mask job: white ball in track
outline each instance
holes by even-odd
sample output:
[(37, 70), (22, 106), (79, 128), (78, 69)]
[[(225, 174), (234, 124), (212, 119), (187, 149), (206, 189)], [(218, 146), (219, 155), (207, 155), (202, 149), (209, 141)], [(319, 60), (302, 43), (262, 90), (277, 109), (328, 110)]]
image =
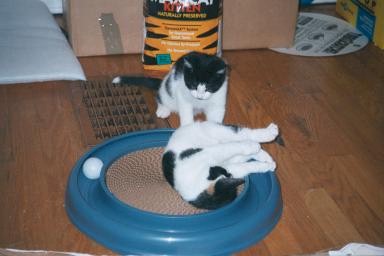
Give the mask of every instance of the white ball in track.
[(82, 169), (85, 176), (89, 179), (97, 179), (101, 176), (100, 175), (103, 165), (103, 163), (99, 158), (95, 157), (89, 157), (84, 163)]

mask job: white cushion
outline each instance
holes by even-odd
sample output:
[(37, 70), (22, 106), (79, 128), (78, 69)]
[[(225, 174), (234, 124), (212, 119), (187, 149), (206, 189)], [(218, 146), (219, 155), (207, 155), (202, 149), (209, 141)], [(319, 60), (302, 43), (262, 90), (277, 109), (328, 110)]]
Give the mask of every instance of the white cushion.
[(29, 82), (59, 80), (85, 80), (85, 76), (80, 64), (77, 59), (62, 32), (45, 4), (39, 0), (0, 0), (0, 84), (22, 83)]

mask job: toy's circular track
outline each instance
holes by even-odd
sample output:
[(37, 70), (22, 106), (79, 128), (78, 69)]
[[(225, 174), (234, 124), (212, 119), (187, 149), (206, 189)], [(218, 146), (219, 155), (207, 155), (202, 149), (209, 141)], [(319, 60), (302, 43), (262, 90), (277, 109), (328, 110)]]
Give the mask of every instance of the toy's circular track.
[[(243, 190), (233, 202), (226, 206), (216, 210), (208, 211), (196, 210), (184, 202), (177, 196), (172, 195), (170, 202), (168, 193), (176, 193), (166, 184), (159, 190), (154, 190), (153, 194), (149, 193), (143, 193), (140, 189), (151, 190), (151, 186), (157, 186), (166, 180), (156, 179), (144, 184), (146, 177), (138, 178), (137, 173), (129, 179), (130, 172), (121, 171), (121, 164), (127, 168), (133, 164), (125, 161), (127, 157), (131, 161), (144, 163), (143, 172), (149, 171), (146, 157), (156, 162), (161, 154), (161, 148), (165, 146), (174, 130), (168, 129), (161, 129), (130, 133), (108, 140), (89, 151), (77, 162), (72, 171), (68, 180), (66, 196), (66, 211), (71, 221), (84, 233), (102, 245), (120, 254), (181, 255), (226, 255), (243, 249), (259, 241), (267, 235), (277, 223), (281, 215), (282, 209), (282, 202), (279, 183), (276, 176), (273, 172), (262, 174), (253, 174), (247, 177)], [(104, 164), (99, 179), (92, 180), (85, 177), (82, 171), (82, 165), (89, 157), (98, 157)], [(158, 202), (162, 198), (160, 193), (164, 193), (164, 204), (160, 202), (154, 207), (154, 201)], [(145, 205), (147, 200), (154, 200), (147, 209)], [(137, 180), (141, 180), (136, 189), (132, 188)], [(121, 187), (127, 186), (127, 191), (120, 193)], [(116, 165), (119, 165), (117, 174), (111, 171), (116, 169)], [(158, 199), (153, 199), (154, 194), (158, 194)], [(140, 170), (140, 167), (130, 168)], [(124, 184), (124, 178), (129, 182)], [(137, 199), (141, 194), (141, 200)], [(150, 154), (156, 155), (151, 158)], [(138, 161), (141, 157), (145, 158)]]

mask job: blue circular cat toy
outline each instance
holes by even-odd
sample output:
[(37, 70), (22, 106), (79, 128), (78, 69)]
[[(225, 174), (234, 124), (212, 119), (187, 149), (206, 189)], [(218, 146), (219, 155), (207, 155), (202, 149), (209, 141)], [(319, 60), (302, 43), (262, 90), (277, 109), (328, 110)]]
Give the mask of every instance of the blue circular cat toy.
[[(130, 133), (109, 140), (95, 147), (84, 155), (76, 164), (72, 171), (68, 180), (66, 196), (66, 211), (71, 221), (84, 233), (102, 245), (120, 254), (169, 255), (227, 255), (245, 248), (263, 239), (276, 225), (282, 213), (282, 202), (280, 188), (276, 175), (272, 172), (261, 174), (253, 174), (246, 178), (245, 184), (238, 196), (233, 202), (219, 209), (210, 211), (195, 210), (189, 211), (173, 208), (193, 207), (179, 199), (172, 200), (172, 196), (164, 195), (160, 192), (171, 187), (163, 180), (154, 177), (150, 169), (161, 161), (161, 153), (173, 131), (172, 129), (161, 129)], [(154, 192), (150, 196), (141, 191), (153, 189)], [(149, 206), (140, 206), (147, 201)], [(169, 208), (162, 212), (161, 207)], [(126, 169), (131, 169), (128, 175)]]

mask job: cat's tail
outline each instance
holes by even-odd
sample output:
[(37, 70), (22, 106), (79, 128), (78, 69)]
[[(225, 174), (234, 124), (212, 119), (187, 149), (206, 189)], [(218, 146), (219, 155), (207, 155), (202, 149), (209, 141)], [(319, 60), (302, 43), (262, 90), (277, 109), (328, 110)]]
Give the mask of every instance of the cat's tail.
[(116, 76), (112, 81), (113, 84), (119, 84), (130, 85), (143, 86), (150, 89), (157, 90), (159, 89), (162, 81), (161, 79), (149, 77), (141, 76)]

